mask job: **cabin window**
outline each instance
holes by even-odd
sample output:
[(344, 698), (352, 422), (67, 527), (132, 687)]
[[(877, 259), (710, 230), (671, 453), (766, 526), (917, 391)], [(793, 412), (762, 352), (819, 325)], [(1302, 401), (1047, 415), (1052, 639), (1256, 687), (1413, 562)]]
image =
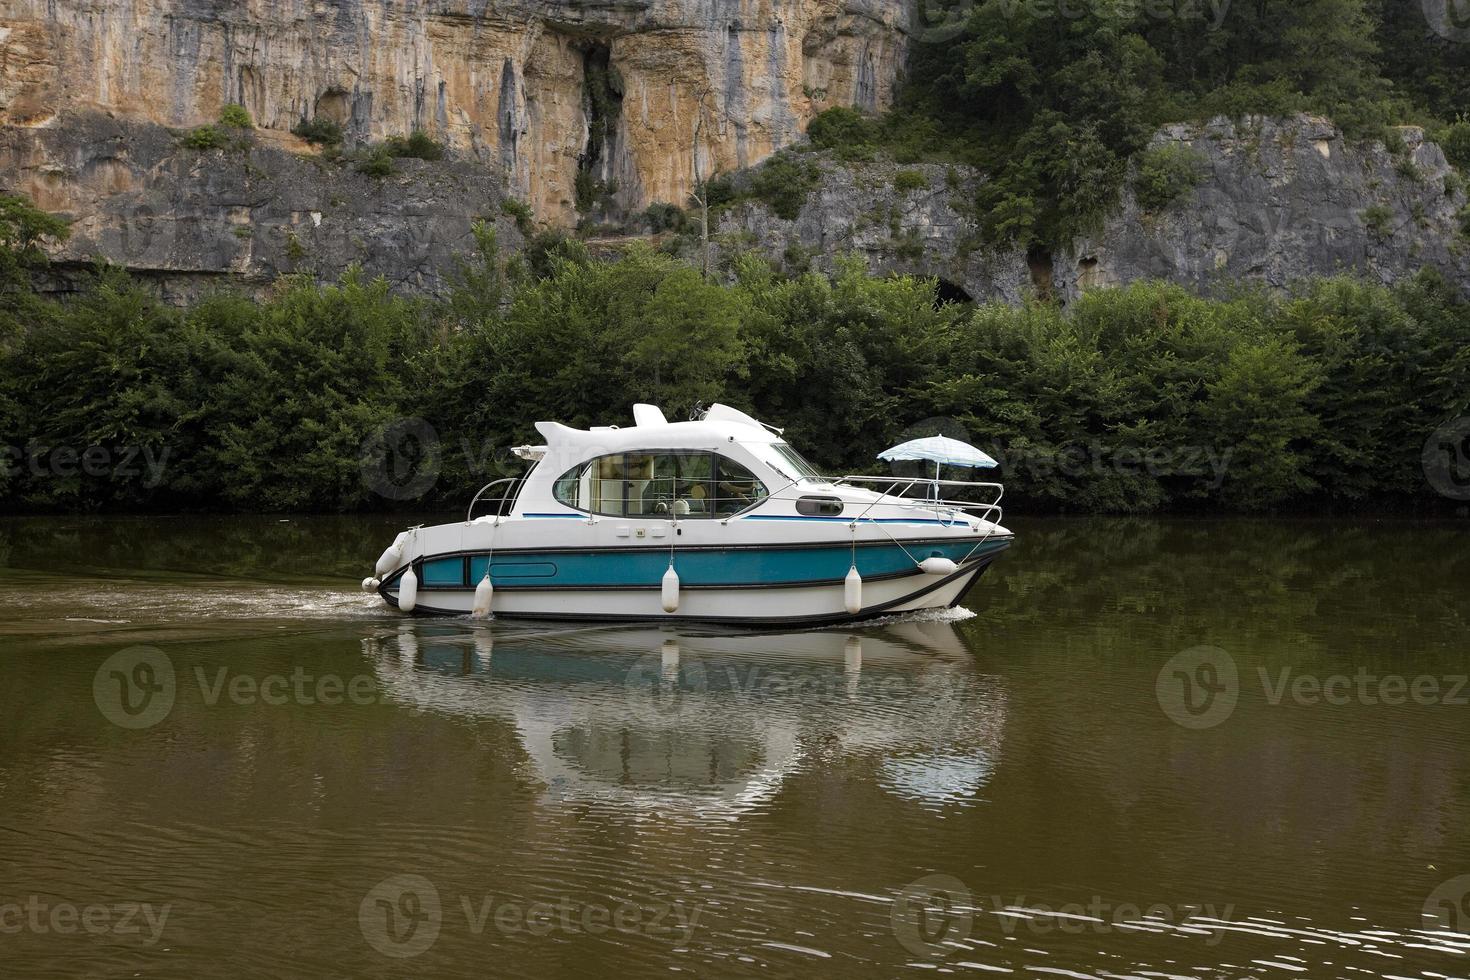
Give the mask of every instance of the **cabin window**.
[(840, 498), (829, 496), (803, 496), (798, 498), (795, 505), (799, 514), (810, 516), (840, 516), (844, 508), (843, 502)]
[(788, 444), (778, 441), (770, 444), (771, 449), (787, 467), (791, 469), (797, 480), (808, 479), (820, 479), (821, 475), (817, 469)]
[(602, 456), (574, 467), (555, 482), (553, 493), (556, 500), (569, 507), (609, 516), (668, 519), (690, 519), (727, 517), (751, 506), (769, 495), (766, 486), (741, 464), (715, 453), (696, 451), (675, 452), (633, 452)]

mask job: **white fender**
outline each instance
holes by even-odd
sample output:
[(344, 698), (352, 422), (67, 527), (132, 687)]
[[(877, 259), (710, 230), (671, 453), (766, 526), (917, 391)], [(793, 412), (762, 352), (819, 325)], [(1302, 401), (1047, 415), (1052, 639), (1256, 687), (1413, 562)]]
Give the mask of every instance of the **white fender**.
[(473, 606), (472, 617), (476, 619), (484, 619), (490, 617), (493, 595), (493, 585), (487, 568), (486, 574), (479, 583), (475, 592)]
[(855, 615), (862, 610), (862, 579), (854, 563), (847, 575), (844, 584), (844, 593), (845, 607), (848, 612)]
[(662, 608), (667, 612), (672, 613), (676, 611), (679, 604), (680, 580), (672, 564), (670, 564), (662, 579), (661, 592)]
[(400, 580), (399, 589), (399, 607), (402, 612), (409, 613), (415, 609), (417, 600), (418, 579), (411, 566), (404, 574)]
[(380, 584), (380, 580), (375, 577), (369, 577), (362, 580), (361, 587), (364, 592), (370, 593), (376, 591)]
[(404, 552), (403, 550), (407, 532), (402, 532), (397, 536), (392, 544), (382, 553), (375, 566), (375, 576), (380, 578), (397, 569), (403, 562)]
[(951, 559), (937, 556), (932, 556), (919, 563), (919, 569), (926, 574), (935, 575), (949, 575), (954, 573), (958, 568), (957, 564)]

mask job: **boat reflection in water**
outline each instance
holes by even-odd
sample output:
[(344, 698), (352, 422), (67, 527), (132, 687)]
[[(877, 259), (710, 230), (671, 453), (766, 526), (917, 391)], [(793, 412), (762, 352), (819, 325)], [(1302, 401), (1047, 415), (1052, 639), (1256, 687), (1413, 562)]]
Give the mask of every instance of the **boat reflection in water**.
[(607, 801), (620, 805), (705, 816), (733, 816), (767, 805), (792, 775), (803, 769), (827, 770), (849, 762), (872, 768), (883, 791), (934, 808), (975, 802), (990, 777), (1005, 727), (1006, 702), (1000, 678), (982, 673), (951, 621), (933, 620), (884, 622), (860, 631), (828, 630), (763, 634), (606, 627), (532, 632), (489, 624), (434, 624), (409, 620), (364, 640), (364, 649), (390, 702), (473, 721), (497, 720), (512, 725), (547, 803)]

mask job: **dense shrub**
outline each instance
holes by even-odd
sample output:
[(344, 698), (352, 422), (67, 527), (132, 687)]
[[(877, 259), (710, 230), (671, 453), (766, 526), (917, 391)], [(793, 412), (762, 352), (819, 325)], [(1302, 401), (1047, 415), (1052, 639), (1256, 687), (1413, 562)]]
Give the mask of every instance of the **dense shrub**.
[(767, 161), (750, 176), (749, 194), (769, 205), (776, 215), (787, 220), (796, 220), (810, 193), (820, 180), (821, 172), (817, 162), (791, 153), (778, 153)]
[[(1156, 282), (1088, 292), (1064, 309), (1045, 303), (939, 304), (933, 280), (871, 277), (859, 260), (840, 260), (832, 273), (777, 274), (761, 257), (737, 255), (728, 283), (706, 281), (690, 267), (640, 245), (615, 261), (592, 260), (583, 244), (548, 230), (533, 237), (519, 256), (502, 256), (487, 222), (475, 226), (476, 254), (466, 256), (442, 299), (404, 299), (353, 270), (334, 286), (286, 277), (261, 301), (220, 293), (175, 310), (120, 272), (105, 269), (64, 302), (35, 294), (29, 278), (44, 257), (37, 243), (64, 235), (65, 226), (15, 198), (0, 198), (0, 419), (8, 460), (42, 458), (44, 467), (0, 466), (0, 499), (8, 509), (185, 508), (328, 510), (458, 504), (478, 484), (516, 467), (495, 450), (535, 439), (534, 421), (552, 418), (580, 426), (622, 421), (633, 401), (659, 402), (672, 419), (718, 398), (785, 426), (788, 437), (827, 471), (872, 471), (875, 453), (939, 416), (998, 458), (1012, 508), (1141, 513), (1170, 509), (1382, 508), (1443, 503), (1426, 484), (1419, 458), (1428, 435), (1444, 422), (1470, 414), (1470, 309), (1441, 278), (1427, 274), (1392, 288), (1342, 278), (1309, 283), (1286, 297), (1251, 293), (1214, 301)], [(385, 497), (365, 466), (382, 464), (382, 433), (419, 418), (437, 434), (439, 477), (407, 499)], [(88, 470), (79, 461), (88, 450), (106, 465)]]
[(688, 228), (690, 220), (683, 210), (676, 205), (664, 202), (656, 202), (649, 205), (642, 214), (642, 221), (654, 235), (664, 231), (682, 232)]
[(236, 104), (227, 104), (221, 110), (219, 121), (220, 125), (231, 128), (246, 130), (254, 128), (254, 123), (249, 113), (243, 106)]
[(226, 133), (219, 127), (214, 125), (205, 125), (196, 128), (185, 134), (182, 141), (185, 146), (191, 149), (199, 151), (206, 151), (223, 148), (229, 144), (230, 140)]
[(524, 235), (532, 234), (534, 214), (529, 204), (516, 198), (506, 197), (500, 203), (500, 212), (512, 218), (518, 230)]
[(1391, 234), (1392, 209), (1382, 204), (1374, 204), (1365, 209), (1360, 215), (1365, 227), (1373, 238), (1381, 241), (1387, 239)]
[(1201, 155), (1186, 147), (1171, 144), (1147, 149), (1137, 157), (1132, 189), (1139, 207), (1148, 212), (1157, 212), (1166, 208), (1197, 185), (1203, 174), (1203, 163)]
[(1463, 171), (1470, 171), (1470, 120), (1461, 119), (1440, 132), (1437, 137), (1449, 163)]
[(344, 141), (345, 135), (341, 126), (333, 120), (319, 115), (309, 120), (304, 119), (291, 130), (293, 134), (311, 143), (324, 146), (338, 146)]
[(360, 154), (356, 163), (356, 169), (362, 174), (373, 177), (382, 178), (393, 175), (396, 171), (393, 160), (393, 155), (386, 146), (376, 146), (368, 149)]
[(848, 161), (868, 159), (872, 157), (881, 138), (877, 121), (853, 108), (838, 106), (826, 110), (814, 117), (808, 125), (807, 134), (813, 144), (820, 148), (835, 151), (840, 158)]
[(921, 170), (898, 170), (894, 176), (893, 186), (898, 193), (904, 194), (923, 189), (929, 186), (927, 178)]
[(393, 136), (386, 140), (384, 146), (392, 156), (400, 158), (413, 158), (429, 161), (437, 161), (443, 159), (445, 152), (443, 146), (436, 142), (424, 131), (416, 130), (407, 137)]

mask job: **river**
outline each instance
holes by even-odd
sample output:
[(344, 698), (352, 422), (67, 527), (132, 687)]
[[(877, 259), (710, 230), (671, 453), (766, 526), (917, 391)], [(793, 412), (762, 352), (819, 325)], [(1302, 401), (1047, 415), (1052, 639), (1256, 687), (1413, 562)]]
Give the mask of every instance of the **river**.
[(7, 518), (0, 531), (0, 973), (7, 977), (603, 977), (636, 975), (888, 977), (929, 972), (1050, 977), (1438, 977), (1470, 974), (1470, 559), (1464, 521), (1016, 519), (1017, 541), (957, 610), (848, 628), (777, 633), (402, 619), (356, 588), (402, 518)]

